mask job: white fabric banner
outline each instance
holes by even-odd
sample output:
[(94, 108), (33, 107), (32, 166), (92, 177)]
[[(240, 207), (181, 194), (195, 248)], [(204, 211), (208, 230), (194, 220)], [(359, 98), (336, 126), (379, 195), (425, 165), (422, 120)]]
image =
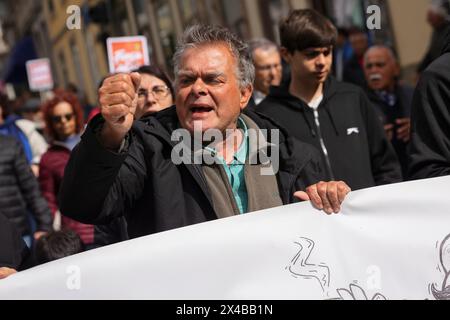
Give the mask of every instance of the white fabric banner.
[(284, 299), (441, 299), (450, 296), (450, 177), (387, 186), (354, 192), (347, 199), (340, 215), (328, 216), (312, 208), (309, 202), (197, 225), (150, 236), (88, 252), (50, 263), (12, 276), (0, 282), (0, 299), (173, 299), (177, 300)]

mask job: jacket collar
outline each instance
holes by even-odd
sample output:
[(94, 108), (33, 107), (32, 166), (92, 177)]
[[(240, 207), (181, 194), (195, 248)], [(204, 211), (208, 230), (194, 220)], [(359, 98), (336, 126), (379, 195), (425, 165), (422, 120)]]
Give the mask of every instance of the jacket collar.
[[(293, 96), (289, 91), (290, 81), (288, 81), (281, 86), (277, 87), (272, 87), (270, 92), (269, 97), (278, 100), (282, 100), (293, 103), (298, 107), (298, 103), (301, 102), (301, 106), (307, 108), (307, 104), (302, 100), (297, 97)], [(325, 101), (332, 97), (336, 93), (337, 89), (337, 81), (334, 77), (330, 75), (324, 84), (323, 95), (323, 101)]]

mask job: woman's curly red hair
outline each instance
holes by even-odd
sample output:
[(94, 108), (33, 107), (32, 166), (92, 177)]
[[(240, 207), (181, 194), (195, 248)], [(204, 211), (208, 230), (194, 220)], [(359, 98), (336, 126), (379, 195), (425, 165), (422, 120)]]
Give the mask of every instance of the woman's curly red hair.
[(43, 112), (44, 116), (44, 120), (46, 124), (46, 131), (51, 139), (57, 139), (57, 134), (53, 127), (52, 117), (52, 113), (55, 106), (62, 102), (65, 102), (71, 105), (73, 112), (75, 116), (76, 126), (76, 133), (79, 134), (83, 130), (84, 124), (84, 114), (78, 99), (75, 95), (69, 92), (62, 90), (55, 90), (53, 98), (45, 103), (42, 107)]

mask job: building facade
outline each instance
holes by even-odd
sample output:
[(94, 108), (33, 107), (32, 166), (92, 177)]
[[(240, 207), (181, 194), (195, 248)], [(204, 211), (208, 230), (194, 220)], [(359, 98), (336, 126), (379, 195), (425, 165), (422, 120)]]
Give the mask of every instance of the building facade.
[[(145, 35), (149, 44), (149, 52), (152, 63), (156, 63), (171, 73), (172, 67), (172, 59), (177, 40), (187, 26), (196, 23), (208, 23), (225, 25), (246, 40), (256, 37), (266, 37), (279, 43), (278, 24), (293, 9), (314, 8), (331, 18), (335, 24), (341, 27), (357, 26), (364, 29), (366, 20), (366, 7), (371, 4), (377, 4), (382, 10), (382, 29), (369, 31), (374, 42), (390, 44), (398, 53), (402, 67), (408, 68), (417, 64), (425, 52), (428, 41), (417, 41), (418, 37), (428, 40), (431, 32), (426, 22), (426, 10), (429, 0), (417, 0), (413, 1), (401, 0), (40, 0), (36, 1), (22, 0), (8, 1), (10, 14), (6, 14), (7, 20), (3, 23), (5, 33), (6, 45), (14, 43), (28, 32), (32, 34), (37, 56), (50, 58), (56, 83), (60, 88), (74, 83), (90, 104), (97, 104), (97, 88), (102, 78), (108, 74), (108, 66), (106, 48), (106, 38), (114, 36)], [(68, 10), (71, 5), (80, 9), (81, 19), (81, 28), (72, 30), (67, 27), (67, 21), (72, 11)]]

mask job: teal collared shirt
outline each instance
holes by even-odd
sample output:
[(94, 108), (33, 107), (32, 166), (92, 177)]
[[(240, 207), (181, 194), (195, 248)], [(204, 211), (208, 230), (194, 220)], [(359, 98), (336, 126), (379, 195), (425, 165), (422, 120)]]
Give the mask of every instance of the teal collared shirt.
[(223, 167), (226, 173), (231, 186), (236, 203), (241, 213), (242, 214), (247, 213), (248, 207), (248, 197), (246, 185), (245, 180), (245, 163), (248, 156), (248, 131), (247, 126), (242, 118), (238, 119), (237, 127), (242, 130), (244, 134), (244, 138), (238, 150), (234, 156), (233, 162), (228, 165), (224, 159), (216, 154), (216, 150), (215, 150), (206, 146), (205, 150), (211, 152), (220, 163)]

